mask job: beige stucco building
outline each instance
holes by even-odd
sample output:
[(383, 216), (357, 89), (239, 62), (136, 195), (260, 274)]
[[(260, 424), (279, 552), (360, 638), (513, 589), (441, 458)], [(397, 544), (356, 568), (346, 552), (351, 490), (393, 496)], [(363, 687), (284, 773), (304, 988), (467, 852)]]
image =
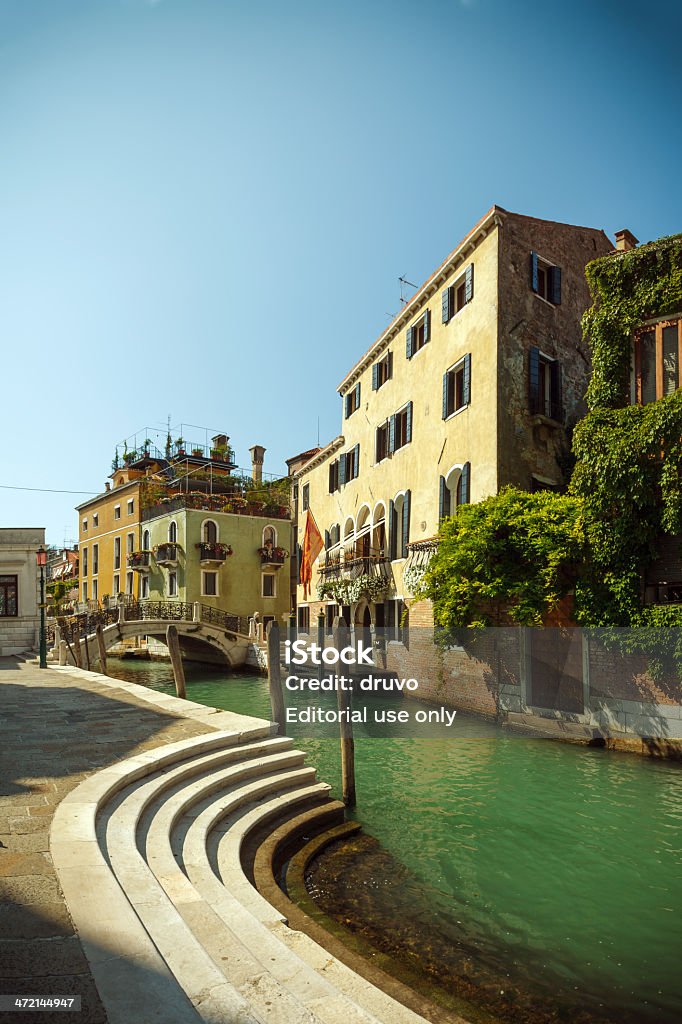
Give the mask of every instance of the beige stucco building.
[(570, 447), (570, 428), (584, 412), (583, 400), (589, 372), (589, 357), (579, 322), (590, 301), (584, 270), (586, 263), (613, 248), (602, 230), (551, 222), (514, 214), (495, 206), (482, 218), (350, 369), (337, 389), (342, 401), (342, 433), (298, 470), (298, 544), (302, 543), (306, 509), (310, 507), (326, 545), (316, 562), (310, 598), (298, 587), (298, 626), (305, 630), (322, 607), (330, 624), (338, 607), (357, 624), (398, 627), (411, 594), (409, 568), (417, 565), (437, 533), (440, 520), (463, 502), (478, 502), (508, 484), (530, 490), (563, 487), (563, 464)]

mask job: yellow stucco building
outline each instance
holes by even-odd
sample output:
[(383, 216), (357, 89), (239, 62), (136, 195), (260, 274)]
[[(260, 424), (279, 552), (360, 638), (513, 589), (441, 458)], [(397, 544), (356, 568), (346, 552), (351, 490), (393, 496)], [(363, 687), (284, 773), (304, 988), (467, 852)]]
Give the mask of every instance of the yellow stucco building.
[(442, 518), (452, 513), (458, 504), (479, 501), (508, 483), (525, 489), (562, 488), (562, 462), (568, 448), (569, 429), (584, 412), (583, 398), (589, 371), (589, 354), (582, 338), (580, 319), (590, 300), (583, 269), (590, 260), (613, 249), (602, 230), (550, 222), (514, 214), (495, 206), (479, 221), (347, 373), (337, 389), (342, 401), (342, 433), (298, 470), (298, 544), (302, 544), (307, 508), (312, 512), (326, 545), (315, 563), (311, 596), (298, 587), (298, 624), (303, 630), (313, 626), (318, 610), (324, 609), (328, 625), (339, 608), (355, 623), (397, 628), (411, 594), (409, 569), (426, 556)]

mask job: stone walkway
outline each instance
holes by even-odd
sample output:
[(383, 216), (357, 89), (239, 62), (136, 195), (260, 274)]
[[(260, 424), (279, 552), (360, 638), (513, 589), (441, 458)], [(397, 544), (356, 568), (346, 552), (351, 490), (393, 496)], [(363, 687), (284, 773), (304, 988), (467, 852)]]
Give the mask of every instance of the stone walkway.
[(58, 884), (49, 853), (49, 830), (54, 810), (64, 796), (88, 775), (116, 761), (148, 749), (212, 731), (211, 725), (158, 708), (127, 691), (125, 685), (108, 684), (87, 673), (78, 674), (52, 667), (41, 671), (36, 664), (0, 657), (0, 994), (81, 995), (82, 1012), (0, 1012), (0, 1022), (32, 1024), (101, 1024), (107, 1020)]

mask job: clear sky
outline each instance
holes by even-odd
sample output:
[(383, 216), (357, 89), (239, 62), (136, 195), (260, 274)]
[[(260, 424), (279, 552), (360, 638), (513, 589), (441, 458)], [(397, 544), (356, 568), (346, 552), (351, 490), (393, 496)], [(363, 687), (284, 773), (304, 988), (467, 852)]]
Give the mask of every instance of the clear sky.
[[(231, 0), (0, 0), (0, 373), (4, 436), (0, 449), (0, 485), (88, 492), (79, 495), (0, 489), (0, 526), (46, 526), (48, 541), (59, 544), (78, 533), (73, 505), (103, 488), (116, 442), (147, 427), (195, 423), (230, 434), (240, 465), (248, 468), (250, 444), (267, 446), (265, 471), (283, 471), (285, 458), (316, 444), (340, 433), (342, 405), (335, 386), (399, 308), (399, 275), (420, 284), (492, 203), (525, 214), (615, 230), (627, 227), (642, 241), (682, 230), (680, 96), (681, 4), (619, 0), (413, 0), (238, 2)], [(186, 427), (187, 440), (204, 433)]]

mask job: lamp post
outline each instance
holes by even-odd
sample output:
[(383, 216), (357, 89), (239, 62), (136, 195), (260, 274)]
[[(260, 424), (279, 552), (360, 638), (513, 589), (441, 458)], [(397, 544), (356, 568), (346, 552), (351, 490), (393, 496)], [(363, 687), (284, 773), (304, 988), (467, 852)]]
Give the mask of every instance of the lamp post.
[(47, 562), (47, 553), (42, 544), (38, 549), (36, 554), (37, 564), (40, 569), (40, 628), (39, 651), (39, 667), (43, 669), (47, 668), (46, 643), (45, 616), (45, 569)]

